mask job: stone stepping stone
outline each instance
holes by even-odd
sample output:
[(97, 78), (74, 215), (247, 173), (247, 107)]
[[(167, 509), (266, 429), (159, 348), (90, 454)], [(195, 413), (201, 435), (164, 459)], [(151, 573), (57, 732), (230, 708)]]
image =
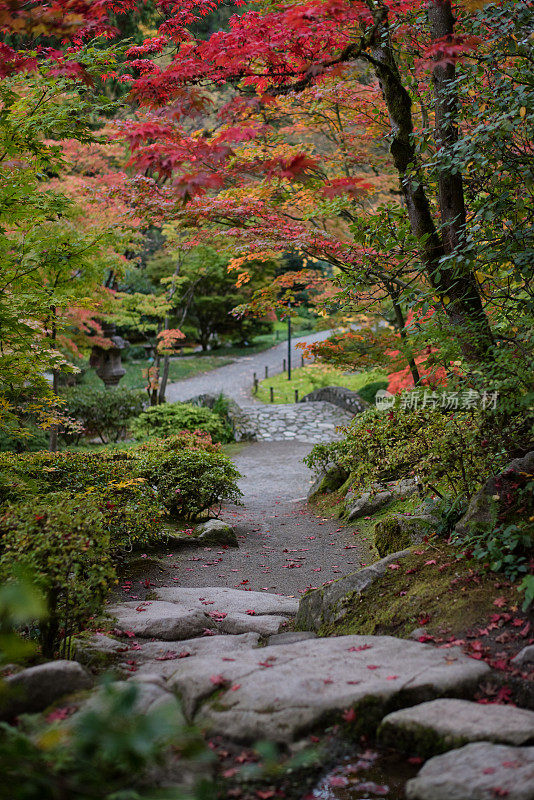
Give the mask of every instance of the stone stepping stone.
[(203, 587), (199, 589), (168, 588), (157, 591), (159, 599), (155, 601), (129, 601), (109, 607), (108, 613), (116, 618), (118, 627), (142, 638), (154, 638), (168, 641), (193, 638), (211, 630), (218, 633), (237, 634), (251, 632), (266, 636), (278, 633), (298, 609), (298, 600), (277, 595), (231, 589), (223, 587)]
[(236, 740), (252, 741), (266, 739), (282, 742), (292, 741), (301, 734), (334, 720), (341, 721), (341, 711), (354, 708), (357, 715), (353, 724), (360, 730), (374, 731), (383, 716), (393, 709), (447, 694), (463, 695), (473, 690), (490, 669), (485, 663), (469, 658), (458, 648), (443, 650), (427, 645), (391, 637), (345, 636), (308, 640), (297, 643), (240, 651), (236, 657), (218, 654), (188, 658), (179, 661), (168, 684), (182, 696), (185, 713), (213, 733), (222, 734)]
[(506, 798), (506, 800), (534, 800), (534, 747), (515, 747), (484, 742), (470, 744), (433, 758), (426, 763), (415, 778), (409, 781), (406, 787), (406, 796), (408, 800), (493, 800), (497, 798)]
[(380, 742), (413, 755), (428, 757), (476, 741), (485, 741), (517, 745), (524, 745), (534, 743), (534, 711), (503, 705), (487, 705), (460, 699), (438, 699), (389, 714), (383, 721), (378, 732)]
[(154, 638), (166, 640), (175, 640), (186, 639), (201, 635), (205, 629), (215, 629), (215, 624), (206, 613), (194, 608), (190, 608), (172, 603), (147, 601), (143, 602), (129, 601), (108, 607), (108, 614), (116, 618), (118, 628), (125, 632), (129, 632), (143, 638)]
[(243, 613), (252, 610), (258, 615), (266, 614), (271, 615), (295, 616), (298, 610), (299, 604), (298, 599), (270, 593), (240, 590), (227, 587), (207, 587), (191, 588), (169, 587), (159, 589), (155, 592), (159, 600), (182, 604), (191, 604), (202, 610), (216, 610), (228, 613), (234, 612)]

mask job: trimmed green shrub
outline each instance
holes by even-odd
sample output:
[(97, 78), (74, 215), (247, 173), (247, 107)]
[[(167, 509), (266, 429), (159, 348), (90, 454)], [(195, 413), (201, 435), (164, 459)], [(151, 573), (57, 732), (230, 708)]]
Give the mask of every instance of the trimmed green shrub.
[(184, 430), (193, 432), (199, 430), (210, 434), (213, 442), (227, 442), (232, 440), (233, 436), (229, 427), (220, 416), (209, 408), (201, 407), (188, 403), (173, 403), (152, 407), (141, 413), (131, 426), (132, 433), (136, 439), (141, 440), (154, 436), (161, 437), (170, 436)]
[[(83, 426), (85, 436), (91, 437), (98, 436), (103, 443), (116, 442), (125, 436), (129, 421), (141, 413), (146, 401), (146, 394), (142, 391), (132, 390), (124, 388), (104, 389), (78, 387), (66, 391), (63, 396), (65, 402), (64, 411)], [(67, 433), (62, 435), (68, 441), (77, 440), (80, 436)]]
[(230, 460), (223, 453), (211, 453), (200, 450), (173, 452), (156, 457), (152, 454), (146, 459), (142, 469), (142, 475), (155, 487), (160, 500), (171, 517), (178, 519), (194, 520), (212, 507), (221, 505), (223, 501), (238, 502), (242, 493), (237, 486), (238, 472)]
[(103, 516), (94, 500), (88, 497), (58, 492), (7, 507), (0, 518), (1, 551), (0, 562), (0, 577), (7, 582), (12, 576), (15, 568), (25, 568), (35, 576), (34, 580), (46, 598), (48, 613), (46, 620), (40, 624), (39, 636), (43, 654), (47, 657), (53, 657), (60, 638), (66, 642), (69, 636), (81, 629), (90, 617), (99, 612), (116, 574), (110, 559), (109, 535), (104, 531)]
[(383, 390), (387, 389), (388, 383), (387, 379), (382, 381), (376, 381), (368, 384), (359, 389), (357, 393), (362, 399), (371, 404), (373, 404), (375, 399), (376, 394), (379, 390)]

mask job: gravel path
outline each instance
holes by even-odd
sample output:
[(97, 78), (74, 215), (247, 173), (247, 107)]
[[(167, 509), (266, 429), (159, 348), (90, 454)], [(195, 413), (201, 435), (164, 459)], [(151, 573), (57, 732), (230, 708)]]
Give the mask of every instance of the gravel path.
[[(368, 547), (354, 532), (354, 528), (335, 520), (316, 516), (307, 508), (305, 496), (313, 476), (301, 460), (311, 450), (310, 444), (292, 441), (286, 442), (258, 442), (249, 444), (233, 459), (243, 477), (240, 482), (244, 506), (229, 506), (223, 510), (222, 517), (234, 526), (240, 544), (239, 549), (203, 548), (194, 547), (167, 551), (168, 568), (150, 576), (156, 586), (223, 586), (266, 591), (297, 596), (311, 586), (319, 586), (325, 582), (355, 571), (372, 560)], [(138, 596), (144, 595), (141, 584)]]
[[(265, 376), (265, 366), (269, 371), (269, 375), (274, 375), (282, 372), (283, 361), (287, 356), (287, 343), (282, 343), (263, 352), (248, 356), (240, 357), (233, 363), (194, 377), (178, 382), (169, 384), (167, 388), (167, 398), (169, 402), (184, 401), (199, 394), (208, 393), (217, 395), (221, 392), (232, 398), (242, 406), (249, 406), (257, 403), (251, 393), (253, 382), (253, 373), (256, 372), (258, 379), (262, 380)], [(300, 342), (311, 343), (317, 341), (321, 341), (330, 335), (331, 331), (324, 331), (293, 339), (292, 356), (292, 363), (294, 367), (300, 366), (302, 351), (296, 348), (296, 344)]]

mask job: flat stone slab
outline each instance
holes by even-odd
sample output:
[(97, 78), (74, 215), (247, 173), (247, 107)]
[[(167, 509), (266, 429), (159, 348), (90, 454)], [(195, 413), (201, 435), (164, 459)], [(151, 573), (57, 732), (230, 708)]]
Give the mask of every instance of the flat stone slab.
[(415, 778), (409, 781), (406, 787), (406, 796), (408, 800), (492, 800), (496, 798), (506, 798), (506, 800), (534, 800), (534, 747), (517, 747), (482, 742), (469, 744), (461, 748), (433, 758), (426, 763)]
[(383, 720), (378, 733), (381, 742), (411, 754), (425, 757), (446, 751), (474, 741), (485, 741), (517, 745), (524, 745), (534, 743), (534, 711), (504, 705), (482, 704), (460, 699), (438, 699), (392, 713)]
[(93, 678), (77, 661), (57, 660), (25, 669), (14, 675), (5, 678), (6, 687), (9, 691), (0, 704), (0, 719), (9, 719), (19, 714), (39, 712), (63, 696), (91, 688), (93, 684)]
[(158, 590), (158, 600), (141, 602), (129, 601), (112, 606), (107, 611), (116, 618), (118, 627), (140, 637), (167, 640), (178, 640), (192, 638), (211, 630), (218, 633), (237, 634), (251, 632), (266, 636), (278, 633), (298, 609), (298, 600), (282, 596), (237, 590), (224, 587), (182, 588), (171, 587)]
[(245, 613), (252, 611), (257, 615), (277, 615), (292, 616), (296, 615), (299, 605), (298, 599), (264, 592), (247, 591), (225, 587), (210, 587), (190, 588), (170, 587), (155, 590), (158, 599), (172, 603), (187, 604), (200, 610)]
[(462, 696), (472, 690), (489, 671), (487, 664), (469, 658), (458, 648), (443, 650), (424, 644), (389, 637), (344, 636), (309, 640), (296, 643), (240, 651), (237, 655), (219, 654), (186, 658), (176, 662), (176, 669), (169, 680), (169, 686), (181, 695), (185, 713), (213, 733), (222, 734), (236, 740), (254, 741), (260, 739), (289, 742), (305, 732), (334, 720), (341, 721), (340, 712), (352, 708), (356, 710), (355, 724), (363, 730), (375, 730), (383, 716), (392, 710), (447, 694)]
[(215, 629), (215, 623), (206, 613), (194, 607), (159, 601), (147, 601), (143, 602), (127, 601), (108, 608), (108, 613), (117, 619), (117, 626), (125, 632), (130, 632), (137, 636), (147, 638), (156, 638), (166, 640), (177, 640), (191, 638), (202, 634), (205, 629)]
[(133, 660), (137, 666), (137, 670), (131, 678), (135, 679), (156, 674), (165, 679), (171, 676), (177, 669), (176, 662), (182, 659), (197, 656), (222, 655), (232, 656), (236, 653), (258, 647), (260, 637), (258, 633), (250, 632), (244, 634), (231, 636), (225, 635), (214, 635), (186, 640), (172, 641), (156, 641), (143, 643), (123, 654), (125, 660)]

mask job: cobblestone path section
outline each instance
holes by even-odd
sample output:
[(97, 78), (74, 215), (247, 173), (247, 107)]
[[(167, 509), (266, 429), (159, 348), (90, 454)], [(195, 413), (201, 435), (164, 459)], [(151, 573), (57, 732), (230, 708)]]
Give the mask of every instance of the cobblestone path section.
[(245, 412), (251, 423), (251, 427), (256, 430), (256, 437), (258, 441), (299, 441), (313, 444), (330, 441), (341, 438), (341, 434), (336, 430), (338, 426), (350, 424), (353, 415), (328, 402), (313, 402), (302, 404), (259, 405), (246, 407)]

